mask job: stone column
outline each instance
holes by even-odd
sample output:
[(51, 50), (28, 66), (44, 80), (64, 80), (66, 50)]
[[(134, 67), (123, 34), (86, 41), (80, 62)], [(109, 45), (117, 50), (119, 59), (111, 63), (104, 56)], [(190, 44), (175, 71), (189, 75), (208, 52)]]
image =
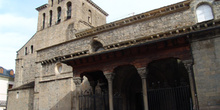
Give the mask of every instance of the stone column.
[(187, 60), (183, 61), (184, 64), (186, 69), (187, 69), (188, 74), (189, 78), (191, 92), (193, 104), (193, 110), (198, 110), (199, 108), (198, 109), (198, 104), (196, 92), (195, 85), (194, 76), (192, 68), (192, 60)]
[(147, 89), (147, 83), (146, 82), (147, 74), (148, 70), (147, 72), (146, 67), (141, 67), (143, 68), (137, 68), (137, 71), (140, 76), (142, 80), (142, 86), (143, 94), (144, 106), (144, 110), (148, 110), (149, 109), (148, 106)]
[(81, 77), (74, 77), (73, 80), (76, 86), (75, 93), (76, 99), (76, 103), (75, 101), (76, 107), (75, 105), (76, 109), (77, 110), (79, 110), (79, 99), (80, 91)]
[(113, 100), (113, 85), (114, 73), (108, 73), (104, 74), (108, 81), (108, 85), (109, 97), (109, 110), (113, 110), (114, 108), (114, 107), (113, 103), (114, 105)]

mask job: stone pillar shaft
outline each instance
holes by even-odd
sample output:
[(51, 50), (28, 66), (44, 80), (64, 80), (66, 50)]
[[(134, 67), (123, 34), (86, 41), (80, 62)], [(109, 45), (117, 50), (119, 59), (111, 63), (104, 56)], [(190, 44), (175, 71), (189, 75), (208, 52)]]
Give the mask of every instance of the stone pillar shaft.
[(105, 76), (106, 77), (108, 81), (108, 85), (109, 97), (109, 110), (113, 110), (114, 108), (114, 107), (113, 103), (114, 105), (113, 100), (113, 83), (114, 73), (106, 73)]
[(73, 80), (75, 84), (76, 88), (75, 90), (76, 102), (75, 101), (76, 107), (75, 105), (76, 109), (77, 110), (81, 109), (79, 107), (79, 99), (80, 91), (81, 77), (74, 77)]
[(198, 102), (196, 94), (195, 84), (194, 79), (192, 67), (192, 61), (191, 60), (187, 60), (182, 62), (184, 63), (186, 70), (187, 68), (187, 70), (189, 77), (190, 86), (192, 98), (193, 103), (194, 107), (193, 105), (193, 110), (199, 110), (198, 106)]
[(147, 74), (146, 67), (142, 67), (144, 68), (139, 68), (137, 69), (138, 73), (140, 76), (142, 80), (142, 86), (143, 94), (144, 106), (144, 110), (148, 110), (149, 109), (148, 106), (147, 90), (147, 81), (146, 83)]

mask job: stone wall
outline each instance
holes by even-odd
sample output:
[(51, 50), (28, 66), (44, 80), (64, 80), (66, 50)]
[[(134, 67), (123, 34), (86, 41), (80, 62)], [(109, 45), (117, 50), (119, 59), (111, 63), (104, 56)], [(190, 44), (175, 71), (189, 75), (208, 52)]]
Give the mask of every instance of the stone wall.
[[(15, 85), (12, 87), (17, 87), (27, 83), (31, 82), (35, 80), (35, 76), (38, 72), (37, 66), (35, 62), (36, 62), (36, 54), (37, 56), (36, 50), (37, 46), (35, 42), (35, 38), (33, 36), (30, 41), (23, 46), (17, 53), (16, 65), (15, 78)], [(31, 50), (31, 46), (33, 47), (33, 51)], [(27, 50), (25, 53), (26, 48)]]
[[(38, 22), (38, 27), (37, 29), (38, 31), (43, 30), (43, 15), (45, 12), (45, 28), (49, 28), (59, 24), (61, 23), (57, 23), (57, 12), (58, 14), (57, 8), (60, 7), (61, 7), (61, 22), (71, 21), (76, 23), (77, 25), (79, 20), (84, 21), (90, 25), (93, 26), (97, 26), (102, 25), (106, 23), (106, 15), (107, 13), (102, 10), (97, 8), (97, 5), (93, 5), (86, 0), (64, 0), (66, 1), (60, 0), (62, 1), (58, 4), (58, 0), (54, 1), (53, 5), (52, 6), (51, 1), (48, 2), (50, 3), (37, 8), (38, 11), (39, 9)], [(69, 19), (67, 19), (67, 3), (70, 2), (72, 3), (71, 18)], [(90, 23), (88, 22), (89, 10), (91, 10), (91, 19), (92, 19)], [(52, 26), (50, 26), (50, 11), (52, 11)], [(76, 27), (77, 30), (84, 29), (86, 28), (84, 27)], [(88, 29), (88, 26), (87, 27)]]
[(72, 110), (75, 106), (73, 104), (73, 91), (75, 88), (72, 78), (68, 78), (70, 79), (58, 80), (47, 82), (42, 82), (40, 83), (39, 98), (39, 110)]
[(207, 38), (202, 40), (200, 39), (196, 39), (196, 40), (192, 42), (192, 47), (194, 62), (194, 69), (195, 79), (199, 104), (200, 108), (200, 110), (219, 110), (220, 108), (219, 103), (220, 105), (220, 87), (219, 83), (220, 75), (220, 43), (219, 45), (220, 39), (220, 35), (217, 35), (216, 38), (212, 38), (211, 36)]
[[(91, 45), (94, 40), (99, 41), (104, 46), (135, 39), (183, 27), (193, 25), (197, 23), (196, 15), (195, 11), (197, 6), (201, 3), (206, 2), (213, 5), (213, 11), (215, 15), (215, 20), (220, 18), (219, 12), (220, 8), (219, 1), (209, 0), (198, 0), (192, 1), (189, 9), (171, 13), (162, 16), (158, 16), (154, 18), (135, 22), (134, 23), (112, 28), (106, 31), (93, 34), (92, 35), (80, 38), (76, 38), (75, 34), (91, 27), (91, 25), (95, 26), (99, 26), (105, 23), (106, 16), (85, 0), (71, 0), (73, 9), (71, 19), (66, 20), (66, 8), (62, 8), (62, 16), (60, 24), (56, 24), (57, 8), (59, 6), (66, 7), (67, 1), (63, 1), (58, 5), (51, 6), (50, 1), (48, 7), (49, 8), (42, 9), (39, 13), (38, 31), (18, 52), (16, 63), (16, 70), (15, 87), (25, 84), (32, 81), (35, 81), (35, 88), (33, 89), (20, 90), (20, 97), (25, 99), (20, 101), (16, 99), (17, 91), (9, 91), (9, 104), (16, 104), (7, 108), (10, 110), (15, 110), (16, 108), (27, 109), (43, 110), (47, 110), (51, 109), (55, 110), (66, 109), (74, 109), (73, 94), (75, 87), (72, 81), (73, 74), (71, 72), (72, 68), (65, 65), (63, 67), (63, 71), (58, 74), (55, 71), (58, 60), (54, 62), (49, 62), (45, 65), (41, 65), (41, 61), (50, 59), (83, 51), (88, 51), (88, 55), (93, 53)], [(218, 36), (217, 38), (213, 38), (202, 40), (195, 40), (192, 44), (193, 55), (195, 59), (195, 63), (194, 67), (196, 83), (198, 93), (199, 103), (202, 109), (207, 109), (207, 107), (214, 107), (219, 104), (219, 87), (218, 83), (219, 75), (219, 64), (220, 62), (219, 57), (220, 52), (218, 43), (220, 40)], [(52, 10), (54, 16), (52, 26), (49, 26), (49, 11)], [(46, 24), (44, 29), (42, 29), (42, 17), (43, 13), (46, 13)], [(88, 14), (90, 9), (92, 13), (92, 19), (91, 23), (88, 23)], [(30, 53), (30, 48), (33, 44), (34, 48), (34, 52)], [(24, 54), (26, 46), (28, 49), (27, 55)], [(89, 88), (89, 84), (84, 84), (85, 88)]]
[(33, 110), (34, 94), (34, 89), (32, 88), (28, 89), (25, 89), (21, 90), (11, 91), (9, 92), (8, 99), (7, 110), (19, 110), (17, 109), (22, 110)]
[[(195, 24), (194, 16), (190, 9), (189, 10), (183, 11), (178, 12), (160, 17), (155, 18), (153, 19), (147, 20), (133, 24), (117, 28), (100, 33), (90, 36), (82, 38), (75, 39), (67, 42), (64, 44), (60, 44), (53, 47), (48, 48), (44, 49), (38, 51), (38, 61), (42, 61), (47, 59), (51, 59), (55, 57), (71, 54), (87, 50), (92, 53), (91, 48), (91, 44), (94, 39), (94, 38), (105, 46), (129, 40), (135, 40), (135, 39), (155, 34), (167, 31), (186, 26), (189, 26)], [(189, 16), (184, 16), (187, 15)]]

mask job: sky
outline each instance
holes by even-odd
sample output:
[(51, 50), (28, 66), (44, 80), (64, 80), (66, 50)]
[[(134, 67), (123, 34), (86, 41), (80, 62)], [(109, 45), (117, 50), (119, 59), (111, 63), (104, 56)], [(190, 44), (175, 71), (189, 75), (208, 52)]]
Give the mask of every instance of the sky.
[[(15, 66), (16, 52), (17, 51), (36, 33), (37, 27), (38, 12), (34, 9), (48, 2), (48, 0), (0, 0), (0, 66), (4, 67), (6, 69), (11, 69), (15, 70)], [(145, 12), (165, 6), (179, 2), (184, 1), (182, 0), (91, 0), (94, 2), (98, 5), (110, 15), (107, 18), (107, 23), (111, 22), (127, 17)]]

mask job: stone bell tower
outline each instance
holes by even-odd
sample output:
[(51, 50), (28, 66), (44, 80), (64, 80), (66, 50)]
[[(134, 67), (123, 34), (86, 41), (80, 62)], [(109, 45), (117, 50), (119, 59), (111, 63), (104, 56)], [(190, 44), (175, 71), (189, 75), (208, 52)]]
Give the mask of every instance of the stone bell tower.
[(85, 29), (102, 25), (106, 23), (106, 16), (108, 16), (108, 14), (97, 5), (93, 2), (90, 0), (48, 0), (48, 4), (43, 5), (35, 9), (39, 12), (38, 22), (38, 26), (37, 30), (40, 31), (44, 29), (52, 27), (56, 25), (60, 28), (59, 24), (61, 24), (65, 22), (66, 24), (67, 25), (71, 23), (74, 23), (74, 29), (78, 30)]

